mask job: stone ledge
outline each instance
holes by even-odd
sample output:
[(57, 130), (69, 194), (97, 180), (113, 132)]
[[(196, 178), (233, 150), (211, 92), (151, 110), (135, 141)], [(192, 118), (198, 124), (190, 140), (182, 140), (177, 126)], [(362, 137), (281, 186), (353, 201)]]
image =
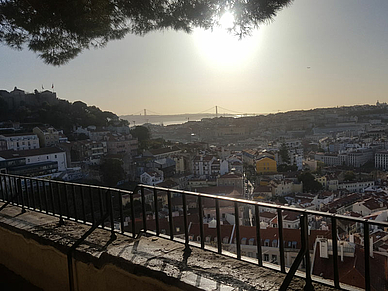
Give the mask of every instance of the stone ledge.
[[(103, 270), (109, 266), (114, 266), (122, 272), (132, 274), (128, 278), (141, 280), (150, 279), (151, 285), (155, 286), (155, 290), (170, 290), (174, 289), (189, 290), (278, 290), (285, 277), (282, 273), (247, 262), (241, 261), (191, 246), (191, 253), (186, 251), (183, 244), (158, 237), (142, 237), (135, 239), (125, 235), (117, 234), (117, 239), (112, 241), (110, 237), (110, 232), (103, 229), (96, 229), (77, 249), (73, 255), (74, 259), (98, 270)], [(88, 230), (90, 226), (70, 221), (65, 221), (65, 225), (58, 226), (58, 218), (41, 213), (31, 211), (21, 214), (21, 208), (13, 206), (8, 206), (0, 212), (0, 228), (22, 235), (25, 239), (34, 241), (44, 246), (52, 247), (65, 255), (72, 244)], [(295, 277), (288, 290), (302, 290), (305, 280)], [(334, 290), (336, 289), (314, 282), (315, 290)], [(127, 282), (122, 282), (123, 287), (133, 283)], [(17, 269), (12, 271), (19, 273)], [(77, 286), (81, 289), (81, 283)]]

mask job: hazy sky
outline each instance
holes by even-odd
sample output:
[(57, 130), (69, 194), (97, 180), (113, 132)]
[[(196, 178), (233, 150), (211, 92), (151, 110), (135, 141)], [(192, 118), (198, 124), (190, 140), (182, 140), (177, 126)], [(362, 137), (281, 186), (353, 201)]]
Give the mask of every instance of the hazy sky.
[(148, 114), (200, 113), (215, 106), (246, 113), (260, 113), (359, 104), (374, 104), (377, 100), (386, 102), (388, 98), (388, 0), (295, 0), (292, 5), (280, 12), (272, 23), (264, 26), (242, 41), (225, 33), (196, 31), (189, 35), (182, 32), (167, 31), (151, 33), (143, 37), (128, 35), (125, 39), (109, 43), (106, 48), (87, 51), (65, 65), (58, 67), (46, 65), (33, 53), (26, 50), (21, 52), (12, 50), (5, 46), (0, 46), (0, 89), (11, 91), (15, 86), (30, 92), (43, 86), (48, 90), (53, 82), (58, 97), (72, 101), (80, 100), (120, 115), (139, 113), (146, 107)]

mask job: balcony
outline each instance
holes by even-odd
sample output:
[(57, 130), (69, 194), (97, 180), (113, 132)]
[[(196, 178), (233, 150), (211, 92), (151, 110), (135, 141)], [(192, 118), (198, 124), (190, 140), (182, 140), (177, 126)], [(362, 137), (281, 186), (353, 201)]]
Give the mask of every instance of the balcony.
[[(349, 217), (276, 205), (144, 185), (140, 185), (132, 192), (109, 188), (46, 180), (4, 174), (0, 174), (0, 262), (44, 290), (120, 290), (131, 286), (137, 290), (235, 290), (309, 290), (356, 289), (343, 281), (341, 249), (337, 244), (337, 239), (332, 240), (326, 255), (332, 264), (332, 278), (325, 278), (312, 274), (317, 247), (316, 242), (314, 247), (313, 235), (309, 230), (309, 217), (319, 217), (331, 222), (330, 237), (337, 237), (337, 220), (364, 225), (363, 235), (368, 238), (370, 225), (388, 227), (388, 223), (382, 223)], [(247, 208), (253, 210), (254, 221), (260, 221), (260, 208), (272, 208), (277, 214), (280, 227), (269, 231), (281, 241), (286, 242), (290, 231), (282, 228), (282, 210), (300, 213), (299, 248), (290, 250), (296, 254), (294, 258), (286, 256), (290, 251), (285, 243), (278, 243), (270, 254), (261, 242), (268, 232), (260, 227), (241, 225), (242, 215)], [(386, 285), (372, 280), (375, 269), (383, 266), (374, 266), (369, 239), (366, 239), (358, 260), (364, 262), (363, 286), (357, 286), (369, 290), (384, 290)], [(226, 203), (234, 209), (234, 224), (227, 226), (233, 229), (232, 235), (225, 240), (227, 232), (225, 223), (221, 224), (220, 210)], [(204, 224), (203, 210), (210, 205), (215, 209), (216, 216), (212, 223)], [(276, 264), (264, 262), (263, 258), (277, 257)], [(255, 233), (252, 239), (248, 234), (252, 229)], [(253, 253), (257, 253), (257, 259), (251, 257)], [(194, 235), (198, 240), (190, 240)]]

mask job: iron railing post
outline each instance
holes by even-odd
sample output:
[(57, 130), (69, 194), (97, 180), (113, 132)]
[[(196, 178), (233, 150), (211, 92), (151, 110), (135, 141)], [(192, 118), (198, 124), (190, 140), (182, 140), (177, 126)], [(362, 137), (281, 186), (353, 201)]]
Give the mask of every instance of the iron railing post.
[(235, 222), (235, 228), (236, 238), (235, 236), (236, 242), (236, 247), (237, 259), (241, 260), (241, 253), (240, 228), (239, 215), (238, 202), (235, 202), (234, 204)]
[(204, 249), (205, 243), (204, 232), (203, 215), (202, 197), (200, 196), (198, 196), (198, 212), (199, 216), (200, 232), (200, 238), (201, 248)]
[(86, 222), (86, 217), (85, 202), (84, 187), (80, 187), (81, 200), (82, 214), (83, 220), (85, 224)]
[(154, 206), (155, 220), (156, 234), (158, 237), (160, 233), (159, 224), (159, 217), (158, 200), (158, 196), (156, 188), (153, 189), (154, 199)]
[(130, 193), (130, 198), (131, 214), (131, 219), (132, 231), (132, 235), (134, 239), (136, 235), (136, 231), (135, 216), (134, 199), (134, 197), (133, 196), (135, 192), (134, 191), (131, 195)]
[(61, 184), (57, 183), (57, 192), (58, 198), (59, 214), (60, 218), (59, 225), (63, 225), (64, 223), (63, 216), (62, 199), (61, 194), (60, 185)]
[(216, 214), (217, 232), (217, 241), (218, 253), (221, 254), (222, 252), (222, 240), (221, 235), (220, 212), (219, 200), (217, 199), (215, 199), (216, 207)]
[(309, 248), (309, 238), (308, 219), (308, 214), (306, 213), (302, 215), (304, 216), (303, 223), (304, 225), (302, 230), (304, 233), (304, 242), (306, 250), (305, 253), (305, 264), (306, 268), (305, 272), (306, 276), (306, 283), (304, 287), (304, 291), (313, 291), (314, 289), (313, 284), (312, 286), (311, 271), (310, 253)]
[(17, 179), (17, 183), (18, 191), (20, 193), (18, 193), (21, 197), (22, 213), (25, 213), (26, 212), (24, 203), (23, 192), (21, 183), (21, 179)]
[(111, 227), (111, 239), (115, 240), (117, 237), (115, 233), (114, 222), (114, 211), (113, 200), (113, 196), (111, 191), (110, 188), (107, 192), (107, 208), (109, 204), (109, 208), (110, 217)]
[(169, 217), (169, 225), (170, 239), (172, 240), (174, 237), (174, 232), (173, 219), (172, 210), (171, 193), (169, 189), (167, 192), (168, 205)]
[(339, 277), (338, 258), (338, 254), (337, 235), (337, 222), (335, 217), (333, 217), (331, 218), (331, 222), (332, 230), (331, 228), (332, 234), (332, 239), (333, 259), (334, 279), (334, 284), (335, 288), (339, 289), (340, 288)]
[(277, 209), (278, 218), (278, 222), (279, 238), (278, 242), (280, 257), (279, 259), (280, 263), (281, 272), (284, 273), (285, 273), (285, 260), (284, 247), (283, 228), (283, 222), (282, 209), (280, 208)]
[(364, 250), (365, 270), (365, 289), (366, 291), (370, 291), (371, 289), (370, 282), (371, 284), (370, 275), (370, 258), (369, 260), (370, 254), (370, 247), (369, 228), (369, 224), (366, 220), (363, 225), (364, 227)]
[(255, 205), (255, 211), (256, 229), (256, 239), (257, 253), (257, 257), (259, 266), (263, 266), (262, 257), (261, 239), (260, 228), (260, 217), (259, 206), (257, 205)]
[(146, 207), (145, 198), (144, 187), (141, 187), (141, 193), (142, 209), (143, 224), (143, 228), (144, 232), (147, 232), (147, 228), (146, 213)]
[(120, 190), (119, 189), (118, 194), (119, 207), (120, 217), (120, 223), (121, 233), (124, 233), (124, 222), (123, 209), (122, 198), (122, 194)]
[(186, 194), (182, 194), (183, 213), (184, 218), (184, 222), (185, 240), (185, 244), (187, 248), (189, 244), (188, 221), (187, 220), (187, 207)]
[(75, 221), (78, 221), (77, 206), (76, 195), (75, 197), (76, 193), (75, 185), (73, 184), (71, 188), (72, 190), (73, 205), (74, 213), (74, 217)]

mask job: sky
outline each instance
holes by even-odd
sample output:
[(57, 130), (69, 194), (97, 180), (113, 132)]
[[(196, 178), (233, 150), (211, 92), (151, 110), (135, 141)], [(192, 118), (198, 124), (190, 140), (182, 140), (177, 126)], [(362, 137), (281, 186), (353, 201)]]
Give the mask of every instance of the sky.
[(57, 97), (73, 102), (78, 100), (121, 115), (142, 113), (145, 108), (148, 114), (173, 114), (215, 112), (214, 106), (218, 106), (221, 113), (233, 112), (253, 114), (282, 112), (292, 110), (360, 104), (374, 104), (378, 101), (388, 102), (388, 0), (295, 0), (290, 6), (283, 9), (270, 24), (263, 25), (250, 36), (240, 40), (219, 29), (213, 32), (205, 32), (197, 29), (191, 34), (173, 31), (155, 32), (143, 36), (127, 35), (124, 39), (111, 42), (104, 48), (87, 50), (67, 64), (59, 67), (44, 64), (34, 53), (27, 50), (17, 51), (0, 45), (0, 89), (12, 91), (15, 86), (28, 92), (43, 88), (50, 89), (53, 83)]

